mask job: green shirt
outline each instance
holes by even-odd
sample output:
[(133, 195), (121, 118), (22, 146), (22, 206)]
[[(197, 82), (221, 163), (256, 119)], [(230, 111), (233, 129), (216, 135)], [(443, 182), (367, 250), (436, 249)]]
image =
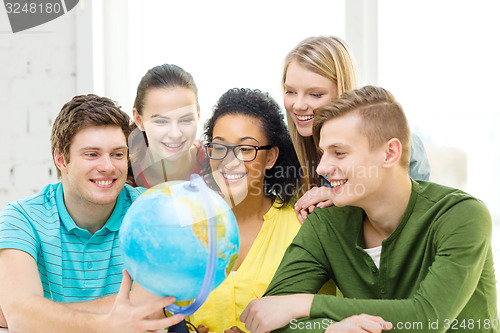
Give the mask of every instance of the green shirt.
[(496, 290), (491, 245), (492, 224), (490, 214), (483, 203), (462, 191), (423, 181), (412, 181), (412, 191), (407, 208), (400, 223), (390, 236), (382, 242), (380, 269), (376, 267), (372, 259), (364, 250), (363, 221), (365, 214), (362, 209), (354, 207), (316, 209), (309, 216), (287, 251), (264, 296), (303, 293), (316, 293), (326, 280), (333, 278), (345, 298), (328, 295), (315, 295), (308, 320), (292, 321), (283, 331), (324, 331), (327, 318), (336, 321), (362, 313), (379, 316), (393, 323), (394, 327), (390, 332), (498, 332), (498, 325), (496, 301)]

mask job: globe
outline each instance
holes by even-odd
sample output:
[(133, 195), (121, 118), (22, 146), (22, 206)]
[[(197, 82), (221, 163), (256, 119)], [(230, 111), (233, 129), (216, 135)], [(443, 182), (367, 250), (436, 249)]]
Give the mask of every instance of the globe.
[(204, 283), (210, 282), (205, 293), (204, 298), (230, 274), (238, 255), (239, 245), (239, 234), (236, 220), (230, 208), (219, 194), (209, 189), (198, 175), (192, 175), (191, 181), (179, 181), (162, 183), (147, 190), (134, 201), (124, 217), (120, 231), (121, 246), (123, 251), (125, 267), (133, 279), (150, 293), (160, 296), (175, 296), (177, 301), (198, 299)]

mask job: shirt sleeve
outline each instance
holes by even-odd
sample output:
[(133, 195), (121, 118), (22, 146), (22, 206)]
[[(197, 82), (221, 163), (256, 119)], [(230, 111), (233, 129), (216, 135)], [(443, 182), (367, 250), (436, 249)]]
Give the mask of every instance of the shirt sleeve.
[(430, 165), (424, 145), (420, 138), (415, 134), (411, 132), (411, 144), (410, 148), (411, 152), (409, 170), (409, 174), (412, 179), (419, 180), (430, 180)]
[[(491, 255), (490, 248), (492, 228), (491, 218), (488, 211), (484, 205), (478, 201), (472, 199), (463, 201), (453, 206), (435, 222), (435, 235), (436, 257), (428, 272), (423, 272), (426, 276), (413, 296), (407, 299), (393, 300), (386, 300), (374, 299), (366, 300), (342, 298), (326, 295), (315, 295), (311, 308), (310, 316), (313, 318), (326, 317), (339, 321), (350, 316), (363, 313), (379, 316), (395, 325), (401, 323), (398, 327), (404, 328), (405, 323), (421, 324), (419, 332), (445, 332), (447, 321), (457, 318), (469, 301), (479, 282), (488, 253)], [(390, 332), (402, 332), (406, 330), (395, 327)], [(438, 322), (438, 327), (430, 327), (430, 322)], [(479, 318), (491, 320), (495, 318)]]
[(37, 240), (36, 233), (33, 226), (30, 221), (25, 212), (23, 214), (23, 207), (10, 204), (0, 213), (0, 249), (15, 249), (23, 251), (31, 255), (36, 261), (39, 248), (39, 243)]
[(309, 217), (303, 225), (295, 238), (286, 251), (284, 256), (275, 274), (264, 295), (264, 296), (277, 295), (284, 295), (300, 293), (317, 293), (326, 281), (328, 281), (332, 275), (330, 266), (324, 253), (319, 247), (309, 246), (313, 244), (319, 245), (319, 240)]
[[(414, 295), (407, 299), (358, 299), (342, 298), (330, 295), (321, 295), (315, 294), (332, 270), (324, 254), (325, 248), (319, 235), (315, 234), (312, 225), (306, 221), (298, 235), (286, 253), (284, 258), (265, 295), (282, 295), (298, 293), (315, 293), (310, 312), (310, 318), (301, 321), (301, 325), (305, 325), (309, 321), (319, 322), (323, 318), (339, 321), (351, 316), (364, 313), (381, 317), (394, 324), (403, 323), (399, 330), (396, 326), (389, 332), (412, 332), (404, 329), (404, 323), (422, 323), (418, 331), (437, 333), (446, 331), (446, 320), (456, 319), (469, 301), (478, 284), (487, 255), (491, 253), (490, 248), (492, 227), (490, 213), (481, 202), (472, 199), (462, 201), (448, 209), (433, 225), (436, 250), (435, 260), (427, 272), (421, 272), (426, 275)], [(279, 331), (283, 332), (295, 332), (290, 324)], [(430, 326), (430, 322), (438, 322), (440, 327)]]

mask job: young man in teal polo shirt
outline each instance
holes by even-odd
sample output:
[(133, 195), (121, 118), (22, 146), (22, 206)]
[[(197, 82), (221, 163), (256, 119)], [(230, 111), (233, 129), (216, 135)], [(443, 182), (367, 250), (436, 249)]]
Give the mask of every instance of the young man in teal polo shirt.
[(0, 304), (11, 332), (146, 332), (174, 324), (180, 320), (179, 316), (170, 318), (152, 319), (147, 317), (172, 302), (172, 298), (160, 299), (148, 294), (136, 285), (130, 293), (130, 278), (124, 269), (118, 233), (123, 218), (132, 201), (144, 191), (125, 185), (128, 166), (128, 154), (127, 141), (130, 119), (112, 100), (94, 95), (75, 97), (64, 105), (54, 123), (51, 136), (52, 154), (61, 183), (48, 185), (36, 195), (11, 203), (0, 213)]
[[(424, 181), (415, 181), (409, 178), (407, 170), (410, 141), (409, 129), (403, 110), (390, 93), (381, 88), (365, 87), (359, 90), (348, 92), (315, 113), (313, 135), (323, 155), (316, 171), (326, 176), (332, 186), (328, 193), (335, 206), (323, 209), (316, 208), (309, 216), (287, 251), (263, 298), (252, 301), (242, 314), (242, 320), (251, 332), (266, 332), (283, 327), (282, 331), (339, 332), (381, 332), (384, 328), (395, 332), (498, 332), (496, 290), (491, 247), (492, 222), (488, 210), (482, 202), (459, 190)], [(332, 277), (345, 297), (316, 294), (321, 286)]]

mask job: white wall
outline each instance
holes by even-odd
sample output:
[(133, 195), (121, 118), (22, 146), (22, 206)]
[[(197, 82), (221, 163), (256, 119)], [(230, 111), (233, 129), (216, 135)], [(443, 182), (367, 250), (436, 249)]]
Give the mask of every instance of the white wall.
[(50, 148), (50, 132), (53, 121), (64, 103), (70, 100), (76, 93), (76, 77), (75, 12), (73, 11), (51, 22), (24, 32), (12, 33), (3, 4), (0, 8), (0, 114), (1, 118), (0, 127), (0, 210), (9, 202), (37, 192), (47, 183), (56, 181), (56, 173), (52, 162)]

